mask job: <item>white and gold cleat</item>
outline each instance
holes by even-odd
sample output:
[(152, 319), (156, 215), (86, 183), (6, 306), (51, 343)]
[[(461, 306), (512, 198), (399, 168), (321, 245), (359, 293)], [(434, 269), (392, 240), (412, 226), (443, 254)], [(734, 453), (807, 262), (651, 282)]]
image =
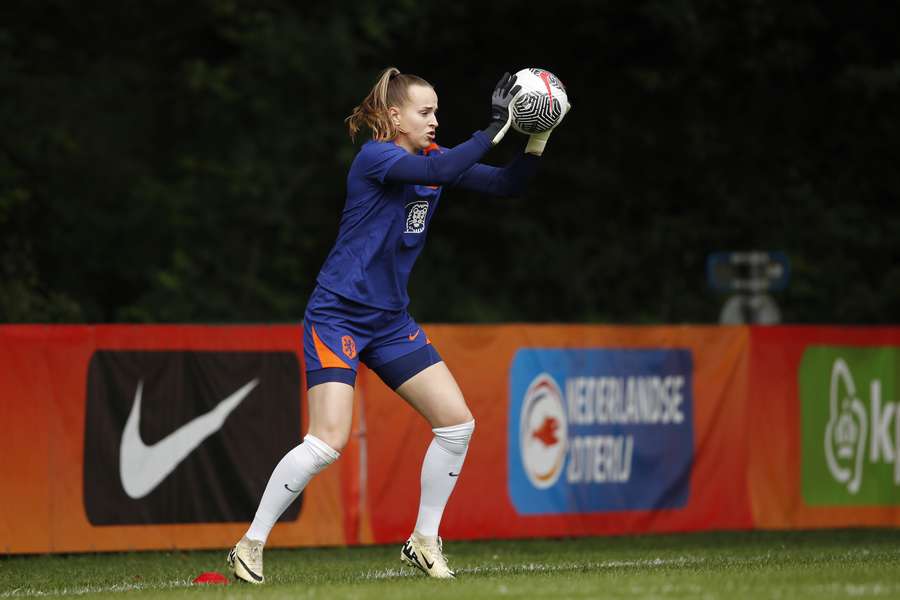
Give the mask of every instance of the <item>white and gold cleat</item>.
[(235, 578), (254, 584), (260, 584), (264, 583), (263, 569), (263, 543), (251, 540), (244, 536), (227, 555), (227, 562), (234, 574)]
[(449, 569), (442, 551), (442, 542), (440, 537), (428, 538), (414, 532), (403, 545), (400, 557), (402, 562), (408, 565), (419, 569), (429, 576), (436, 578), (455, 578), (455, 572)]

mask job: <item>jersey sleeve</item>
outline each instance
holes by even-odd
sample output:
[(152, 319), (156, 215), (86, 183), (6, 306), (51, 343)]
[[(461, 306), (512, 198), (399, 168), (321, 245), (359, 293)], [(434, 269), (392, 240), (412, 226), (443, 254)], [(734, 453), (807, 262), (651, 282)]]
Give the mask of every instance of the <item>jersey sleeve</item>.
[(478, 163), (463, 172), (452, 186), (497, 196), (514, 196), (521, 195), (526, 188), (528, 183), (536, 172), (540, 161), (538, 157), (524, 153), (519, 155), (504, 167), (500, 168)]
[(479, 131), (474, 134), (469, 140), (451, 149), (444, 149), (424, 155), (414, 155), (406, 153), (392, 164), (384, 181), (408, 184), (429, 185), (452, 185), (466, 170), (470, 168), (490, 149), (491, 145), (486, 135)]

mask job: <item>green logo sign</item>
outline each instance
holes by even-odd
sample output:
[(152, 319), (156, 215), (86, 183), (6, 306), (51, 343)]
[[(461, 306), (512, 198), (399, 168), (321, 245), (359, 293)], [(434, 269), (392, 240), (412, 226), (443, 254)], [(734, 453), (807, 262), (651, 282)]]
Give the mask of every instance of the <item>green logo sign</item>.
[(802, 492), (806, 505), (900, 505), (900, 412), (895, 382), (900, 369), (900, 348), (886, 347), (858, 347), (812, 346), (805, 351), (799, 369), (799, 391), (801, 403), (802, 465)]

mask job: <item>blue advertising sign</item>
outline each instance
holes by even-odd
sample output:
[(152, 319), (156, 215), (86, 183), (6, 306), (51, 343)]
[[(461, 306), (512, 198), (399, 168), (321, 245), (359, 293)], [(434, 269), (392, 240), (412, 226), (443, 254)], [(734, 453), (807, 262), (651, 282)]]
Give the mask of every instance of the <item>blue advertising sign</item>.
[(518, 514), (529, 515), (682, 508), (688, 500), (693, 453), (693, 361), (689, 349), (521, 349), (515, 354), (510, 371), (510, 395), (508, 421), (508, 487), (512, 502)]

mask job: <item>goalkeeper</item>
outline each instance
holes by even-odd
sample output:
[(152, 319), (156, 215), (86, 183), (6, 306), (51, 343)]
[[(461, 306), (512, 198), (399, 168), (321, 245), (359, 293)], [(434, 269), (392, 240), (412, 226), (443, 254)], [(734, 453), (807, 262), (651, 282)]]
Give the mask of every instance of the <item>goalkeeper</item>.
[(476, 423), (459, 387), (427, 335), (408, 312), (407, 282), (445, 187), (457, 187), (499, 196), (521, 195), (543, 151), (550, 132), (530, 136), (524, 152), (502, 169), (482, 164), (477, 161), (503, 139), (511, 124), (510, 103), (520, 88), (507, 72), (498, 83), (491, 98), (491, 118), (488, 126), (451, 150), (436, 145), (438, 98), (432, 86), (423, 79), (390, 68), (383, 71), (374, 87), (346, 120), (352, 139), (365, 127), (373, 138), (364, 144), (353, 161), (347, 179), (347, 195), (336, 242), (320, 272), (304, 316), (304, 346), (310, 422), (304, 441), (286, 454), (273, 471), (249, 529), (227, 556), (236, 577), (251, 583), (263, 583), (262, 549), (276, 521), (315, 475), (338, 458), (350, 435), (357, 366), (361, 360), (426, 419), (435, 434), (422, 463), (419, 511), (412, 533), (401, 548), (401, 560), (434, 578), (454, 577), (443, 555), (438, 530), (445, 507), (459, 476)]

